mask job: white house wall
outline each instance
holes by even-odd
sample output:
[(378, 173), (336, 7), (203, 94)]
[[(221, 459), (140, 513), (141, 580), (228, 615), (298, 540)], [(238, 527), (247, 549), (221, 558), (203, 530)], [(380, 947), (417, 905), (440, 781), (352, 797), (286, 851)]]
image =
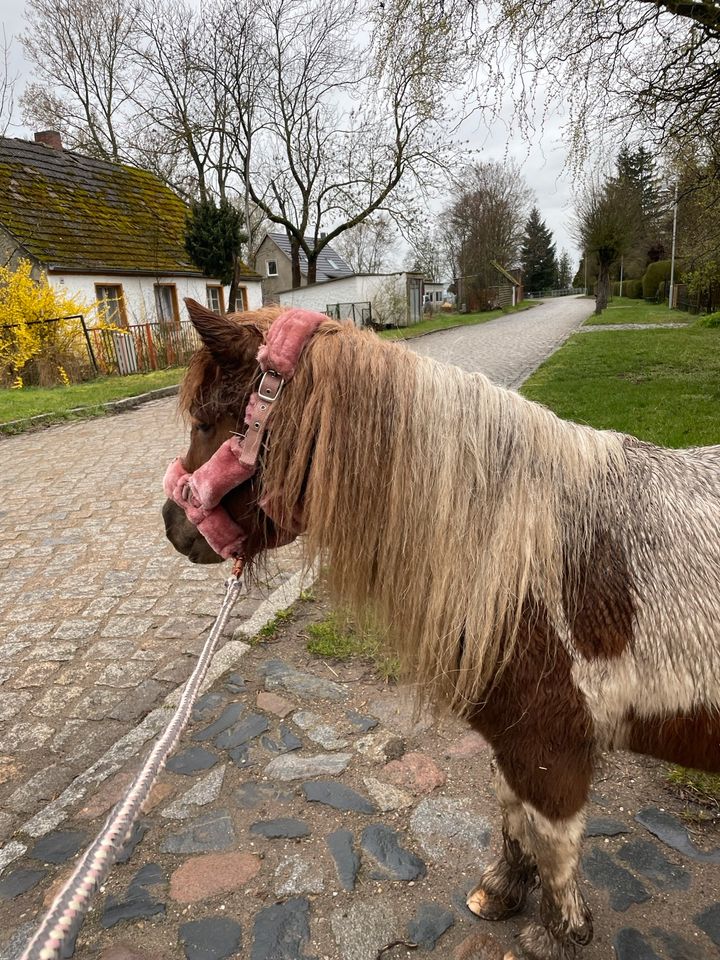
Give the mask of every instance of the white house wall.
[(325, 313), (327, 304), (370, 302), (374, 307), (378, 298), (383, 296), (387, 290), (392, 289), (394, 295), (406, 297), (407, 276), (405, 273), (383, 275), (359, 275), (303, 287), (278, 294), (279, 302), (283, 305), (300, 307)]
[[(206, 286), (214, 285), (212, 280), (204, 277), (163, 276), (159, 277), (110, 275), (91, 275), (52, 273), (47, 276), (51, 287), (65, 292), (86, 302), (89, 310), (96, 300), (96, 285), (122, 285), (128, 325), (157, 321), (154, 291), (155, 284), (174, 284), (176, 288), (180, 319), (187, 320), (187, 311), (183, 302), (184, 298), (192, 298), (203, 305), (207, 305)], [(262, 307), (261, 281), (246, 280), (241, 285), (247, 289), (248, 309), (253, 310)], [(224, 288), (224, 299), (227, 306), (229, 287)]]

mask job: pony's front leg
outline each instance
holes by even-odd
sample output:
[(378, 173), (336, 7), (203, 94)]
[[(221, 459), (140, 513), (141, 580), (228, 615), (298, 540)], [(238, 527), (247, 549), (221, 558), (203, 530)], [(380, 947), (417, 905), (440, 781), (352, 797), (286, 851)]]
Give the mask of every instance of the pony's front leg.
[(528, 960), (570, 960), (576, 956), (578, 947), (588, 944), (593, 936), (592, 916), (581, 894), (578, 883), (578, 868), (585, 823), (583, 811), (567, 819), (550, 820), (525, 803), (530, 839), (542, 888), (541, 911), (542, 924), (530, 923), (520, 934), (519, 942)]
[(529, 832), (529, 825), (523, 804), (509, 785), (499, 768), (495, 764), (495, 777), (496, 793), (502, 816), (503, 852), (500, 858), (485, 870), (478, 884), (468, 895), (467, 906), (474, 913), (485, 920), (501, 920), (516, 914), (524, 907), (528, 892), (535, 885), (537, 872)]

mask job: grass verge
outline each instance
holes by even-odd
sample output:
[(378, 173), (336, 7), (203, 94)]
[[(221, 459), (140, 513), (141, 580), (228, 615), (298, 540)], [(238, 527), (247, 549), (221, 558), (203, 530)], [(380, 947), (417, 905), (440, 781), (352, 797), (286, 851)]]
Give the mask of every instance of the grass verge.
[(399, 664), (396, 659), (385, 654), (383, 640), (371, 631), (359, 632), (347, 616), (335, 611), (321, 621), (310, 624), (307, 629), (308, 639), (307, 648), (310, 653), (320, 658), (341, 661), (360, 660), (372, 663), (377, 672), (387, 681), (396, 680), (399, 673)]
[[(119, 377), (104, 377), (81, 384), (48, 388), (26, 387), (19, 390), (5, 389), (0, 390), (0, 426), (9, 421), (19, 420), (46, 414), (51, 421), (101, 415), (106, 412), (101, 404), (136, 396), (150, 391), (177, 384), (184, 374), (184, 367), (145, 373)], [(81, 413), (73, 408), (86, 408)]]
[(293, 607), (280, 610), (248, 641), (251, 646), (256, 646), (264, 642), (272, 641), (276, 638), (281, 626), (293, 619), (294, 615)]
[(442, 314), (434, 316), (410, 327), (402, 327), (384, 330), (379, 333), (380, 338), (391, 340), (410, 339), (433, 332), (469, 325), (478, 325), (508, 314), (530, 309), (541, 301), (524, 301), (516, 306), (484, 312), (468, 314)]
[(694, 324), (681, 329), (599, 331), (575, 335), (541, 367), (523, 386), (522, 393), (530, 399), (542, 402), (562, 417), (601, 428), (620, 430), (657, 444), (674, 447), (720, 443), (720, 330)]
[(708, 807), (712, 807), (720, 812), (720, 775), (707, 773), (701, 771), (691, 770), (678, 766), (672, 766), (668, 773), (668, 781), (683, 797)]
[(610, 302), (607, 308), (599, 316), (593, 316), (585, 322), (585, 326), (614, 324), (653, 324), (676, 323), (689, 323), (692, 319), (688, 313), (675, 309), (671, 310), (664, 304), (649, 303), (642, 300), (637, 300), (617, 298)]

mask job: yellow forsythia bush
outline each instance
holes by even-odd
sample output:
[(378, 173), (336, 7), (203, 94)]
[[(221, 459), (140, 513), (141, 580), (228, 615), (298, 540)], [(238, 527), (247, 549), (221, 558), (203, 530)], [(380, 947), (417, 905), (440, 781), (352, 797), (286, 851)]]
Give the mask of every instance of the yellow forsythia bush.
[(88, 363), (80, 320), (59, 320), (55, 322), (45, 322), (53, 319), (88, 313), (88, 306), (84, 301), (52, 288), (44, 274), (37, 280), (32, 277), (32, 265), (24, 259), (15, 270), (0, 266), (0, 385), (17, 389), (30, 384), (50, 385), (78, 379)]

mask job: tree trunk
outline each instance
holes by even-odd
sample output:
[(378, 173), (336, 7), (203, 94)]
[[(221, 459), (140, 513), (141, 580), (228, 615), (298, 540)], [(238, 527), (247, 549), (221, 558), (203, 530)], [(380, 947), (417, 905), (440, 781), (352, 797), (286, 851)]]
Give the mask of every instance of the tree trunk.
[(239, 284), (239, 259), (236, 255), (234, 259), (233, 269), (233, 273), (230, 285), (228, 301), (226, 312), (231, 313), (235, 311), (235, 302), (237, 298), (237, 292)]
[(302, 277), (300, 265), (300, 248), (299, 241), (292, 236), (290, 239), (292, 278), (292, 288), (296, 289), (302, 286)]
[(315, 256), (308, 257), (308, 266), (307, 281), (308, 285), (316, 283), (317, 261)]
[(607, 306), (609, 298), (610, 288), (610, 279), (609, 270), (610, 264), (601, 260), (599, 264), (599, 271), (598, 276), (595, 315), (600, 314)]

